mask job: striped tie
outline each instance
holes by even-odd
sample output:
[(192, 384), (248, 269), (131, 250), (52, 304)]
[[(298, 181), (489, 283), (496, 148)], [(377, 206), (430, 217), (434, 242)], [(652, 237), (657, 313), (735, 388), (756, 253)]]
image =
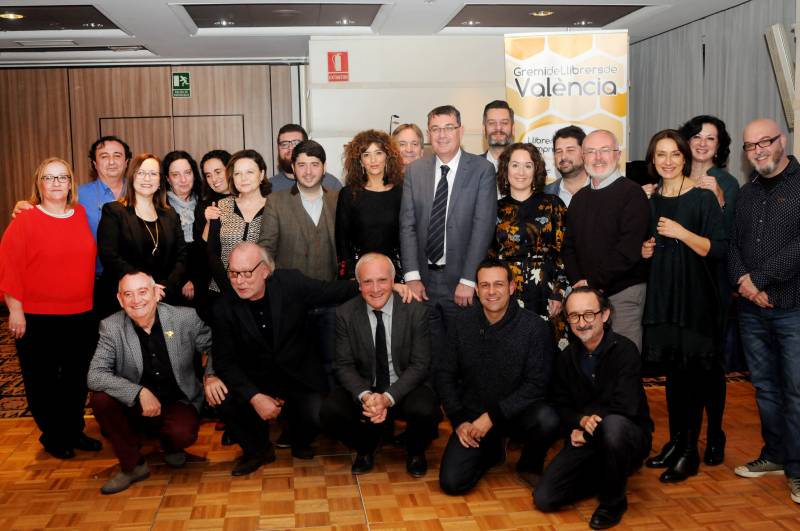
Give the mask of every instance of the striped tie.
[(430, 263), (435, 264), (441, 259), (444, 254), (444, 243), (448, 194), (448, 188), (447, 175), (450, 169), (447, 165), (441, 165), (441, 176), (436, 190), (432, 207), (426, 249), (427, 256)]

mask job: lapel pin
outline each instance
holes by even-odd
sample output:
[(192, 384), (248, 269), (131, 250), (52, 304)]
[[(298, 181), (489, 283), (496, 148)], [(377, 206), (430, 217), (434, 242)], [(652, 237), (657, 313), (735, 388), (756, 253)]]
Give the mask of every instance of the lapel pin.
[(165, 335), (169, 338), (171, 338), (174, 334), (175, 333), (171, 330), (167, 331), (166, 330)]

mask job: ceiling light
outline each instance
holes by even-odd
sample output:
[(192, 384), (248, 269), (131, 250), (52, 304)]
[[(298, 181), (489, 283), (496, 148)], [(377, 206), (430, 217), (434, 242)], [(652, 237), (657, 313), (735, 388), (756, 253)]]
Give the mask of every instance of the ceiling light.
[(273, 10), (273, 13), (278, 16), (285, 17), (295, 16), (301, 14), (301, 12), (297, 10), (293, 9), (275, 9), (277, 10)]
[(476, 26), (481, 24), (482, 23), (478, 20), (469, 20), (461, 22), (461, 25), (468, 26)]
[(214, 22), (214, 25), (224, 27), (231, 26), (235, 25), (235, 22), (224, 19), (220, 19), (220, 20)]
[(91, 23), (84, 23), (83, 22), (82, 27), (89, 29), (100, 29), (104, 27), (105, 26), (101, 23), (89, 22)]
[(530, 12), (529, 15), (535, 17), (545, 17), (550, 16), (554, 14), (554, 11), (548, 10), (540, 10), (538, 11)]
[(590, 26), (594, 24), (594, 22), (590, 20), (580, 20), (573, 23), (573, 26), (582, 26), (580, 27), (586, 26)]
[(9, 20), (19, 20), (25, 17), (24, 16), (24, 15), (16, 13), (9, 12), (5, 12), (0, 14), (0, 18), (2, 19)]
[(352, 19), (346, 18), (348, 17), (344, 17), (342, 18), (337, 20), (334, 22), (338, 25), (352, 25), (356, 24), (356, 21)]

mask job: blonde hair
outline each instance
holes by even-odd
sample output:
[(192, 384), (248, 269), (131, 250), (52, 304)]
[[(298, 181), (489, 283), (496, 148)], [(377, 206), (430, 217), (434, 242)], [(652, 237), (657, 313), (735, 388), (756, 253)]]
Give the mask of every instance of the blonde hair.
[(66, 168), (69, 179), (70, 187), (68, 192), (66, 201), (68, 206), (74, 205), (77, 201), (77, 189), (74, 182), (74, 175), (70, 163), (63, 159), (56, 157), (49, 157), (42, 161), (34, 172), (34, 179), (32, 187), (32, 192), (29, 201), (32, 205), (38, 205), (42, 203), (42, 196), (40, 184), (46, 168), (50, 163), (60, 163)]

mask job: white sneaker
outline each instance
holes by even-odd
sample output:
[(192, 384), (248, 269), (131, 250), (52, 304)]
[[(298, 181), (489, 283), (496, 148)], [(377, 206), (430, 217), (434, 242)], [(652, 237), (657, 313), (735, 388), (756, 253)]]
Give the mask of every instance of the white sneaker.
[(766, 475), (775, 474), (783, 474), (784, 468), (782, 464), (775, 463), (763, 458), (759, 458), (743, 465), (737, 466), (734, 471), (738, 475), (742, 477), (753, 478), (761, 477)]
[(800, 477), (792, 477), (787, 479), (788, 484), (790, 489), (790, 496), (793, 502), (800, 504)]

